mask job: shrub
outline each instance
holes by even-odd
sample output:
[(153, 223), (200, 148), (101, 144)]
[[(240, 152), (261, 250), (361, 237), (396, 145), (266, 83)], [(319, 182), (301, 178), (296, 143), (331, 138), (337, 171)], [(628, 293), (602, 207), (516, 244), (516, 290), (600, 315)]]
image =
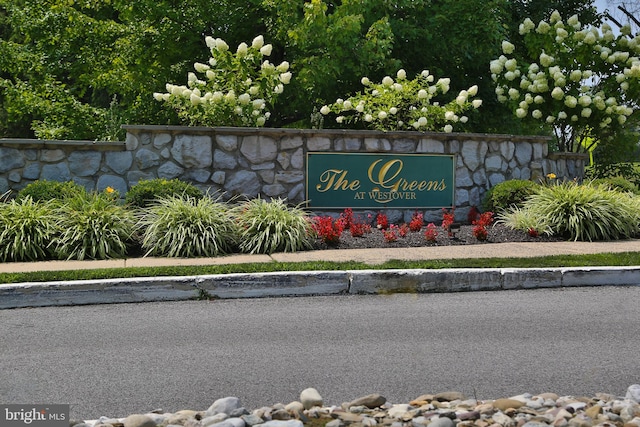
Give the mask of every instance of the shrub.
[(172, 257), (210, 257), (231, 252), (235, 246), (237, 231), (228, 205), (207, 197), (197, 198), (186, 196), (169, 196), (160, 199), (154, 204), (138, 211), (139, 220), (138, 225), (142, 235), (142, 248), (146, 251), (146, 255), (152, 255)]
[(538, 193), (529, 198), (524, 207), (533, 218), (538, 218), (539, 222), (548, 227), (554, 234), (563, 236), (573, 240), (589, 241), (598, 240), (607, 240), (631, 237), (638, 232), (640, 225), (640, 215), (638, 198), (626, 193), (611, 191), (606, 186), (589, 184), (581, 185), (574, 182), (566, 182), (561, 184), (546, 186), (542, 186)]
[(483, 211), (500, 212), (513, 206), (520, 206), (532, 195), (533, 195), (540, 186), (532, 181), (524, 180), (509, 180), (501, 183), (497, 184), (485, 193), (482, 204)]
[(62, 201), (82, 194), (86, 192), (85, 188), (78, 184), (72, 181), (63, 182), (42, 180), (32, 182), (18, 192), (16, 199), (20, 201), (30, 197), (34, 202), (54, 200)]
[(163, 179), (153, 179), (151, 180), (143, 180), (132, 186), (125, 196), (125, 202), (136, 207), (145, 208), (163, 198), (183, 196), (191, 198), (200, 199), (204, 197), (203, 192), (192, 184), (176, 179), (169, 180)]
[(311, 248), (314, 234), (312, 226), (305, 211), (297, 207), (289, 207), (282, 198), (269, 201), (258, 198), (241, 203), (234, 211), (240, 235), (240, 242), (239, 247), (242, 252), (253, 253), (293, 252)]
[(0, 204), (0, 260), (4, 262), (9, 261), (33, 261), (45, 259), (50, 256), (48, 247), (57, 229), (51, 201), (36, 202), (28, 195), (19, 200), (14, 200), (5, 204)]
[(501, 223), (516, 230), (520, 230), (526, 232), (533, 237), (537, 237), (541, 233), (552, 235), (553, 231), (548, 224), (544, 222), (544, 218), (539, 217), (526, 205), (521, 207), (514, 205), (509, 209), (499, 212), (496, 223)]
[(591, 183), (593, 185), (601, 185), (609, 187), (613, 190), (625, 192), (631, 192), (636, 194), (640, 194), (640, 189), (632, 182), (621, 176), (617, 176), (615, 177), (601, 178), (593, 180)]
[(63, 259), (96, 259), (119, 258), (126, 256), (127, 252), (127, 246), (132, 243), (135, 221), (133, 212), (120, 205), (109, 195), (105, 193), (85, 193), (77, 195), (64, 201), (56, 210), (60, 232), (54, 248), (56, 255)]

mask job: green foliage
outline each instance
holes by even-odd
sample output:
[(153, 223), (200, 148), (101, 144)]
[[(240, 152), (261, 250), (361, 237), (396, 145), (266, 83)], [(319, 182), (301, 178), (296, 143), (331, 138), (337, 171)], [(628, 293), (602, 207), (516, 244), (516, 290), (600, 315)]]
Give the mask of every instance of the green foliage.
[(57, 256), (62, 259), (74, 259), (78, 260), (91, 259), (121, 258), (126, 256), (128, 246), (132, 243), (134, 231), (135, 220), (133, 212), (118, 204), (112, 195), (104, 193), (85, 193), (66, 199), (56, 210), (60, 232), (56, 240), (54, 249)]
[(591, 181), (591, 185), (602, 186), (606, 186), (615, 191), (628, 192), (640, 194), (640, 190), (637, 185), (631, 182), (622, 176), (610, 176), (612, 177), (601, 178), (595, 179)]
[(576, 14), (563, 21), (559, 12), (554, 11), (548, 21), (535, 22), (527, 17), (519, 27), (519, 34), (515, 40), (502, 42), (503, 55), (489, 63), (493, 79), (497, 83), (496, 92), (499, 101), (509, 105), (516, 116), (524, 121), (537, 122), (554, 130), (560, 151), (578, 151), (591, 148), (583, 142), (590, 139), (602, 145), (616, 141), (616, 136), (639, 105), (637, 101), (640, 93), (640, 62), (636, 61), (640, 50), (640, 44), (629, 35), (629, 27), (622, 28), (619, 35), (615, 35), (610, 27), (605, 24), (599, 29), (583, 25)]
[(450, 90), (450, 79), (442, 78), (433, 84), (434, 78), (426, 69), (412, 80), (407, 80), (406, 71), (402, 69), (396, 73), (396, 81), (389, 76), (385, 76), (380, 84), (373, 84), (366, 76), (362, 80), (364, 93), (352, 96), (345, 100), (339, 99), (333, 104), (321, 108), (320, 113), (325, 114), (332, 112), (338, 114), (336, 122), (361, 123), (366, 127), (384, 131), (409, 129), (452, 132), (454, 125), (461, 126), (457, 123), (466, 123), (468, 118), (464, 113), (483, 104), (480, 99), (470, 99), (477, 95), (478, 87), (474, 86), (461, 92), (452, 100), (445, 104), (439, 101), (437, 102), (432, 99), (444, 95)]
[(313, 232), (310, 222), (305, 211), (297, 207), (290, 207), (281, 199), (269, 201), (261, 199), (255, 199), (244, 202), (234, 209), (234, 213), (240, 234), (239, 247), (242, 252), (253, 253), (292, 252), (311, 248)]
[(637, 187), (640, 185), (640, 169), (637, 163), (621, 162), (622, 163), (601, 164), (597, 163), (586, 168), (586, 179), (610, 179), (619, 177), (633, 184)]
[(41, 180), (30, 183), (17, 193), (16, 199), (19, 201), (29, 198), (36, 202), (54, 200), (61, 201), (84, 194), (86, 191), (84, 187), (72, 181), (64, 182)]
[(49, 202), (36, 202), (29, 195), (19, 201), (13, 200), (8, 203), (0, 203), (0, 260), (4, 262), (8, 261), (13, 262), (46, 260), (50, 255), (48, 248), (57, 230), (56, 218), (53, 212), (53, 205)]
[(125, 202), (130, 205), (142, 208), (147, 207), (161, 199), (165, 198), (183, 196), (198, 199), (204, 198), (203, 192), (192, 184), (176, 179), (167, 180), (165, 179), (153, 179), (149, 180), (143, 180), (132, 186), (125, 196)]
[(502, 182), (497, 184), (486, 192), (483, 198), (482, 205), (483, 210), (486, 211), (499, 213), (514, 206), (520, 207), (532, 195), (539, 189), (539, 185), (532, 181), (515, 179)]
[(194, 73), (189, 73), (187, 86), (166, 85), (167, 93), (153, 93), (156, 100), (166, 102), (177, 111), (181, 119), (188, 125), (219, 126), (263, 126), (271, 114), (270, 110), (278, 97), (284, 90), (284, 85), (289, 84), (292, 74), (288, 71), (289, 63), (284, 61), (277, 67), (264, 58), (270, 56), (273, 48), (271, 44), (265, 44), (262, 36), (255, 37), (250, 46), (243, 42), (238, 47), (235, 54), (230, 51), (227, 43), (221, 39), (208, 36), (205, 39), (212, 55), (207, 64), (198, 62), (194, 64), (195, 71), (201, 74), (201, 79)]
[[(574, 182), (566, 182), (556, 185), (542, 186), (539, 191), (528, 199), (522, 208), (526, 213), (514, 211), (516, 215), (525, 215), (538, 221), (536, 230), (551, 230), (552, 234), (579, 241), (608, 240), (633, 237), (639, 230), (640, 224), (640, 198), (630, 194), (610, 190), (608, 186), (587, 185), (580, 185)], [(514, 224), (518, 219), (513, 219)]]
[(138, 225), (142, 232), (142, 248), (146, 251), (146, 255), (154, 255), (172, 257), (212, 257), (231, 252), (234, 247), (237, 232), (233, 218), (227, 205), (216, 201), (208, 197), (197, 198), (186, 196), (169, 196), (161, 199), (154, 204), (140, 211)]

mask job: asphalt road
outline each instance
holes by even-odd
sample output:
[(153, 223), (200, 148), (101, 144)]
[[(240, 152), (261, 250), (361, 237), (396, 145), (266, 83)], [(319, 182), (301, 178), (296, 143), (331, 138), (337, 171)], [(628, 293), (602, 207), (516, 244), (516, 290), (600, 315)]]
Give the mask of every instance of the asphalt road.
[(0, 403), (70, 403), (72, 418), (94, 419), (102, 415), (119, 416), (151, 410), (205, 409), (217, 398), (237, 395), (248, 409), (297, 399), (302, 389), (315, 386), (328, 404), (338, 404), (375, 391), (394, 403), (403, 403), (424, 393), (455, 390), (483, 400), (528, 392), (553, 391), (560, 394), (591, 395), (601, 391), (623, 396), (629, 384), (640, 383), (640, 311), (640, 287), (604, 287), (569, 289), (382, 296), (346, 296), (133, 304), (0, 310)]

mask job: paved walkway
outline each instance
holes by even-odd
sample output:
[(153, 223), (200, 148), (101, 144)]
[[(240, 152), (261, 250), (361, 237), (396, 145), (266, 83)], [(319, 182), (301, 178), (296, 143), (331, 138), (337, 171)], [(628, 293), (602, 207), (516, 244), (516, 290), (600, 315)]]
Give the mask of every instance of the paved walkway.
[(383, 263), (389, 260), (412, 260), (480, 258), (499, 257), (533, 257), (555, 255), (571, 255), (603, 253), (640, 252), (640, 239), (605, 242), (534, 242), (498, 243), (470, 245), (436, 246), (425, 247), (306, 251), (291, 253), (277, 253), (269, 255), (254, 255), (240, 254), (209, 258), (184, 259), (180, 258), (158, 258), (154, 257), (93, 261), (52, 261), (28, 263), (0, 263), (0, 273), (68, 270), (137, 267), (216, 265), (269, 262), (341, 261), (355, 261), (374, 265)]

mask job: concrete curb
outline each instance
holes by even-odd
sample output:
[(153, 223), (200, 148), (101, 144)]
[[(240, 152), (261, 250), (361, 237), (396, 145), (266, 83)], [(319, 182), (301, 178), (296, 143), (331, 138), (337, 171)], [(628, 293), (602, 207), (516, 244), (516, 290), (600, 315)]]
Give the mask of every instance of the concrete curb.
[(217, 298), (221, 299), (353, 294), (386, 294), (403, 292), (424, 293), (506, 290), (591, 286), (640, 286), (640, 266), (628, 267), (596, 267), (562, 268), (448, 269), (432, 270), (359, 270), (337, 271), (284, 272), (245, 274), (227, 274), (196, 276), (143, 278), (9, 284), (0, 285), (0, 309), (32, 307), (190, 300), (202, 298)]

